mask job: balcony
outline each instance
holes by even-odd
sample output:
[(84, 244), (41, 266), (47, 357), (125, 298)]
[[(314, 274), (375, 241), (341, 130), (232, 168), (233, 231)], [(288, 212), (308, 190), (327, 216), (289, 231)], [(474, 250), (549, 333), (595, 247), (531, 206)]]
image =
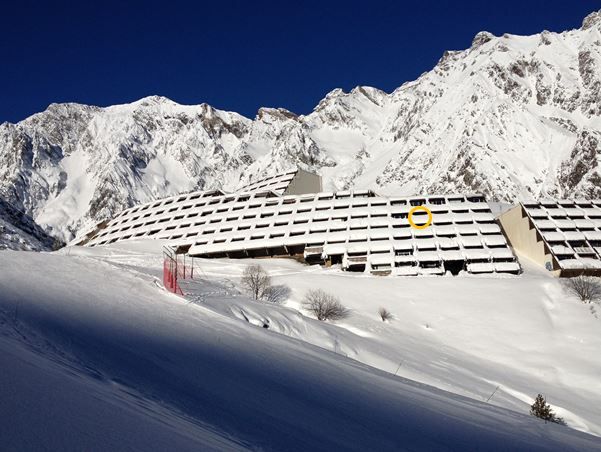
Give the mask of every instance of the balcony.
[(595, 252), (593, 249), (593, 248), (586, 246), (581, 246), (579, 247), (574, 247), (574, 251), (579, 254), (595, 254)]
[(317, 255), (317, 254), (321, 255), (323, 251), (323, 247), (321, 246), (314, 246), (310, 247), (305, 247), (304, 252), (305, 255)]
[(364, 256), (351, 256), (347, 257), (347, 261), (349, 265), (358, 264), (365, 264), (367, 261), (367, 255), (362, 255)]

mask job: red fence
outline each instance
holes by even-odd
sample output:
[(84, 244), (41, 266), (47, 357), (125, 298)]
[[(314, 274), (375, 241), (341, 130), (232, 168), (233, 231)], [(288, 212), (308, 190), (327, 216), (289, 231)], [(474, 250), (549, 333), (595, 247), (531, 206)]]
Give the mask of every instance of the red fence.
[(188, 257), (186, 263), (186, 255), (176, 254), (172, 249), (165, 247), (163, 251), (164, 262), (163, 263), (163, 283), (165, 288), (169, 291), (183, 296), (183, 292), (178, 282), (179, 280), (188, 279), (193, 279), (194, 275), (193, 258)]

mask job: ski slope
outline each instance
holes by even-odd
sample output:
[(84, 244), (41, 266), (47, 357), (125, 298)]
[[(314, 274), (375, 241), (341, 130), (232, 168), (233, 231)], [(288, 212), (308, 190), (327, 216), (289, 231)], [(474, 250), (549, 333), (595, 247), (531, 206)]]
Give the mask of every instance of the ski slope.
[[(239, 293), (238, 278), (245, 262), (221, 260), (196, 262), (202, 278), (188, 286), (194, 303), (165, 292), (158, 281), (162, 263), (155, 243), (129, 243), (93, 249), (68, 248), (56, 253), (4, 252), (0, 260), (0, 385), (2, 392), (0, 435), (3, 450), (449, 450), (601, 450), (600, 438), (532, 418), (516, 400), (527, 395), (501, 391), (488, 404), (472, 395), (484, 389), (482, 372), (490, 370), (489, 389), (498, 383), (523, 390), (525, 384), (544, 392), (545, 378), (524, 370), (524, 384), (509, 363), (512, 349), (521, 338), (506, 338), (506, 347), (488, 351), (488, 362), (482, 356), (492, 339), (485, 337), (487, 324), (468, 330), (464, 314), (475, 297), (483, 303), (470, 322), (494, 316), (485, 290), (509, 291), (513, 284), (535, 287), (549, 285), (547, 294), (553, 294), (555, 282), (541, 275), (492, 281), (485, 278), (384, 278), (343, 275), (335, 269), (308, 268), (292, 261), (262, 261), (278, 283), (290, 285), (290, 298), (277, 307), (254, 303)], [(555, 353), (571, 361), (554, 364), (553, 389), (564, 369), (576, 364), (571, 392), (558, 391), (549, 401), (561, 400), (573, 415), (556, 410), (579, 429), (598, 433), (599, 420), (573, 395), (592, 382), (587, 405), (596, 406), (594, 376), (598, 374), (598, 359), (588, 355), (589, 368), (582, 363), (585, 353), (599, 345), (599, 337), (588, 333), (600, 321), (574, 302), (550, 299), (542, 303), (537, 299), (513, 319), (536, 316), (522, 324), (525, 329), (538, 320), (538, 309), (557, 323), (538, 329), (538, 335), (550, 330), (562, 338), (568, 333), (586, 339), (579, 361), (571, 344)], [(354, 315), (337, 325), (324, 324), (303, 316), (295, 309), (307, 287), (321, 287), (339, 293)], [(534, 333), (522, 347), (545, 351), (533, 358), (532, 368), (551, 357)], [(511, 332), (503, 321), (517, 301), (509, 298), (507, 308), (498, 303), (499, 333)], [(398, 317), (386, 325), (375, 318), (378, 305), (387, 305)], [(446, 291), (448, 300), (421, 299), (419, 287), (430, 286), (434, 292)], [(456, 350), (459, 341), (482, 337), (472, 350)], [(514, 385), (499, 381), (495, 366), (505, 367)], [(401, 355), (406, 357), (396, 376), (390, 367)], [(473, 297), (460, 291), (472, 286)], [(447, 347), (441, 346), (440, 338), (448, 337)], [(514, 412), (504, 407), (516, 403)]]

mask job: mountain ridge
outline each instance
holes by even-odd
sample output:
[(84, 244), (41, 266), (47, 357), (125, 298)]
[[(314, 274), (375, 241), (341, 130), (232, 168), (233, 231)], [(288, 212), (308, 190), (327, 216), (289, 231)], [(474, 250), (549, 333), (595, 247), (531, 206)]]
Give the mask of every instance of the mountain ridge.
[(601, 197), (601, 176), (598, 171), (601, 137), (601, 12), (593, 12), (584, 19), (582, 28), (558, 33), (545, 31), (531, 36), (504, 35), (497, 37), (486, 31), (477, 33), (469, 49), (445, 52), (432, 70), (388, 93), (373, 87), (358, 86), (347, 92), (339, 88), (329, 91), (310, 114), (299, 115), (283, 108), (260, 108), (253, 119), (206, 105), (181, 105), (163, 96), (148, 96), (132, 103), (101, 107), (70, 103), (56, 104), (17, 123), (0, 123), (0, 198), (28, 216), (53, 237), (69, 242), (78, 232), (135, 204), (185, 191), (219, 188), (230, 191), (258, 178), (297, 167), (322, 174), (325, 189), (369, 188), (384, 194), (412, 195), (426, 193), (481, 192), (493, 200), (512, 202), (521, 198), (562, 197)]

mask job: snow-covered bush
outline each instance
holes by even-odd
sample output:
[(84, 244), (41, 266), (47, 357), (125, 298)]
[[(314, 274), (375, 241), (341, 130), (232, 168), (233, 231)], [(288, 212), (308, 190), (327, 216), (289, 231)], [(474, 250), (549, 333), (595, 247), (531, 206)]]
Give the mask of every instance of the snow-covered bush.
[(246, 267), (243, 273), (241, 281), (242, 286), (249, 292), (253, 299), (258, 300), (263, 300), (271, 291), (271, 279), (267, 272), (259, 264), (253, 264)]
[(584, 303), (596, 302), (601, 300), (601, 282), (599, 278), (581, 275), (579, 276), (567, 279), (565, 283), (569, 292), (578, 297)]
[(530, 414), (543, 420), (560, 424), (565, 426), (565, 421), (560, 417), (556, 416), (551, 407), (546, 401), (542, 394), (538, 394), (533, 404), (531, 405)]
[(340, 320), (350, 316), (350, 311), (342, 305), (338, 298), (320, 289), (314, 289), (316, 290), (311, 290), (307, 293), (303, 302), (303, 307), (315, 315), (317, 319), (321, 321), (330, 320)]
[(380, 307), (378, 311), (379, 316), (380, 314), (381, 319), (383, 322), (388, 321), (393, 319), (393, 314), (385, 308), (384, 307)]

